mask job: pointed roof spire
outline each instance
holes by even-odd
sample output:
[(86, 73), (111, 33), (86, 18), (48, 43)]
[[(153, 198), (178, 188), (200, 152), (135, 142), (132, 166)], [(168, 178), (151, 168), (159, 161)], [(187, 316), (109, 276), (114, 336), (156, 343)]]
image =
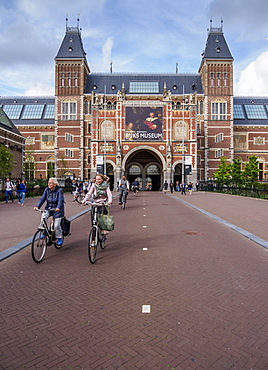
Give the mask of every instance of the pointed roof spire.
[(208, 31), (208, 36), (204, 53), (202, 53), (202, 58), (205, 59), (229, 59), (233, 60), (233, 58), (230, 51), (224, 36), (223, 33), (223, 20), (221, 20), (221, 27), (217, 28), (212, 26), (212, 18), (210, 21), (210, 28)]
[(68, 12), (66, 15), (66, 33), (55, 59), (85, 59), (86, 61), (86, 52), (84, 51), (83, 44), (79, 27), (79, 16), (78, 14), (77, 23), (77, 27), (69, 27), (68, 24)]

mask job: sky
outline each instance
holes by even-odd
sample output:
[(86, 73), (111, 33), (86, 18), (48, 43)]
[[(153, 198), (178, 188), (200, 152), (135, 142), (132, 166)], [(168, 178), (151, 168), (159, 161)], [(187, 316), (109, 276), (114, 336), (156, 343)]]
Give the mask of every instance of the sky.
[(220, 27), (223, 19), (223, 32), (228, 45), (234, 59), (234, 96), (268, 96), (268, 0), (101, 0), (0, 0), (0, 96), (54, 96), (54, 80), (55, 58), (65, 34), (67, 14), (69, 28), (78, 26), (78, 16), (84, 48), (87, 54), (87, 61), (92, 73), (100, 72), (109, 73), (111, 60), (113, 64), (113, 72), (120, 73), (175, 73), (178, 62), (178, 73), (197, 73), (201, 62), (201, 55), (204, 50), (210, 25)]

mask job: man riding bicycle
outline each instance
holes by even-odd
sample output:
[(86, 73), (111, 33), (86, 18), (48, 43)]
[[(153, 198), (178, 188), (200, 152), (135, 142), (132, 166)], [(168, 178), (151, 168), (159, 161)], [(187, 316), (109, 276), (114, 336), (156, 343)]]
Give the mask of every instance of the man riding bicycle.
[(37, 211), (42, 206), (45, 201), (47, 202), (45, 208), (46, 212), (41, 216), (47, 220), (51, 216), (53, 216), (55, 221), (54, 225), (55, 231), (55, 236), (58, 240), (56, 245), (61, 246), (63, 242), (63, 234), (61, 226), (61, 221), (64, 216), (64, 201), (63, 190), (59, 186), (58, 182), (56, 178), (50, 178), (48, 182), (48, 187), (46, 187), (43, 193), (34, 210)]
[(118, 184), (119, 192), (119, 205), (122, 205), (122, 200), (123, 194), (125, 191), (126, 195), (125, 199), (127, 199), (127, 193), (129, 190), (129, 181), (127, 180), (125, 174), (124, 176), (123, 174), (122, 179), (120, 179)]
[(139, 190), (140, 188), (140, 184), (138, 180), (136, 178), (135, 180), (132, 184), (133, 189), (134, 193), (134, 196), (136, 196), (136, 194)]

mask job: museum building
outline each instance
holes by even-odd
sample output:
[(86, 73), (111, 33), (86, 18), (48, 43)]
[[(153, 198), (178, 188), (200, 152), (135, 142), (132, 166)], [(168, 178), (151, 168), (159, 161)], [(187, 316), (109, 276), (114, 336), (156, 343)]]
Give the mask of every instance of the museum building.
[(91, 71), (86, 56), (79, 27), (66, 27), (65, 35), (55, 59), (55, 97), (0, 97), (0, 106), (25, 138), (25, 178), (46, 178), (52, 175), (62, 178), (92, 179), (98, 171), (102, 171), (110, 177), (112, 185), (116, 183), (124, 173), (131, 182), (138, 177), (145, 189), (147, 183), (152, 183), (153, 190), (159, 190), (164, 181), (184, 181), (211, 180), (220, 163), (220, 159), (224, 157), (230, 162), (235, 158), (241, 159), (242, 164), (248, 161), (249, 156), (254, 155), (258, 157), (260, 170), (259, 179), (266, 180), (268, 156), (268, 97), (233, 97), (233, 58), (224, 36), (222, 27), (216, 28), (211, 25), (208, 34), (199, 69), (196, 74), (160, 74), (114, 73), (110, 64), (110, 73), (96, 73)]

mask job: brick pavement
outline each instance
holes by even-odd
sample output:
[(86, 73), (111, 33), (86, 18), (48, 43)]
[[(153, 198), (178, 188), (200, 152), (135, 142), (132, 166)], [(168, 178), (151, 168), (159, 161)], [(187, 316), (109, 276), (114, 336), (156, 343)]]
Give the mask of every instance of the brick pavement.
[[(74, 221), (72, 233), (61, 250), (49, 249), (44, 261), (37, 265), (31, 261), (29, 247), (1, 262), (1, 301), (1, 355), (0, 363), (3, 369), (215, 369), (266, 369), (268, 362), (268, 304), (267, 250), (184, 204), (165, 194), (143, 192), (136, 199), (131, 195), (124, 212), (115, 204), (112, 209), (116, 222), (116, 230), (109, 235), (106, 250), (99, 251), (97, 263), (92, 266), (88, 261), (86, 249), (88, 235), (89, 216), (85, 215)], [(151, 313), (142, 313), (142, 305), (150, 305)], [(194, 194), (190, 200), (194, 203)]]
[[(40, 220), (40, 214), (33, 211), (33, 208), (36, 204), (38, 198), (26, 198), (25, 203), (27, 207), (22, 207), (17, 204), (17, 200), (13, 203), (9, 202), (7, 205), (5, 202), (0, 202), (0, 228), (1, 232), (0, 245), (0, 252), (28, 238), (33, 235), (39, 224)], [(69, 193), (64, 194), (66, 204), (65, 205), (65, 209), (66, 217), (68, 218), (85, 209), (85, 207), (80, 205), (76, 202), (73, 202), (73, 195)]]

